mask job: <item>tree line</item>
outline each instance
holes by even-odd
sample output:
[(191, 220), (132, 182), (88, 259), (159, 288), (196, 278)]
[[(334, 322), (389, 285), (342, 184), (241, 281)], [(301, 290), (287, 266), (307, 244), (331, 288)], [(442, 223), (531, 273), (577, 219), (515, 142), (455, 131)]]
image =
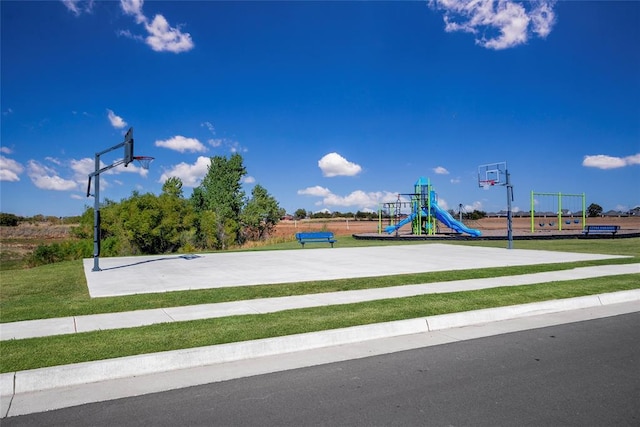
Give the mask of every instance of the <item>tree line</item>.
[[(101, 253), (106, 256), (189, 252), (199, 250), (221, 250), (239, 246), (248, 241), (264, 240), (269, 236), (285, 212), (263, 186), (255, 184), (248, 198), (242, 188), (242, 180), (246, 173), (242, 156), (236, 153), (229, 158), (221, 156), (212, 157), (207, 173), (199, 186), (195, 188), (189, 198), (184, 197), (183, 182), (177, 177), (171, 177), (165, 181), (160, 195), (134, 191), (130, 197), (117, 202), (105, 200), (100, 209), (101, 223)], [(77, 237), (84, 239), (93, 238), (94, 209), (88, 206), (80, 218), (80, 226), (73, 231)]]

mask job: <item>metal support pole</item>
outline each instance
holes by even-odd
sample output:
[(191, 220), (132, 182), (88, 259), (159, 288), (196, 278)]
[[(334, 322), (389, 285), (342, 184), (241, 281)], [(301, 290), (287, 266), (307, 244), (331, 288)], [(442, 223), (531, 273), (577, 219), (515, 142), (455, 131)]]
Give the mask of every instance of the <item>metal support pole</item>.
[[(99, 264), (101, 232), (100, 209), (100, 173), (104, 172), (122, 164), (126, 167), (133, 158), (133, 151), (127, 153), (126, 146), (129, 143), (132, 151), (133, 138), (133, 127), (126, 132), (124, 141), (114, 146), (95, 154), (95, 169), (93, 173), (89, 174), (89, 184), (87, 190), (87, 197), (90, 197), (90, 191), (91, 179), (95, 177), (94, 186), (94, 252), (93, 250), (94, 265), (92, 271), (101, 271)], [(100, 155), (107, 153), (125, 146), (125, 157), (104, 168), (100, 168)]]
[(512, 249), (513, 247), (512, 219), (512, 211), (513, 191), (513, 186), (511, 185), (510, 176), (508, 170), (506, 170), (507, 196), (508, 208), (507, 212), (508, 230), (508, 249)]
[(558, 194), (558, 210), (557, 214), (558, 224), (558, 230), (561, 231), (562, 231), (562, 194), (560, 191)]
[(100, 271), (99, 263), (100, 247), (100, 210), (99, 212), (100, 204), (99, 202), (100, 198), (100, 177), (99, 173), (100, 167), (100, 154), (96, 153), (95, 158), (95, 170), (94, 193), (94, 252), (93, 250), (94, 265), (92, 271)]
[(534, 193), (532, 189), (531, 194), (530, 210), (531, 228), (531, 233), (535, 233), (535, 219), (534, 200)]

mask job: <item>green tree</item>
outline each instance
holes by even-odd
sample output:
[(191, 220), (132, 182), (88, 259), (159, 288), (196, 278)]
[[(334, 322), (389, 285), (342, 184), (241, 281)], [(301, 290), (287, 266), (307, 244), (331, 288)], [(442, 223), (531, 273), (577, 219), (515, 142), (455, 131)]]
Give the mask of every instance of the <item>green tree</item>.
[[(185, 199), (179, 196), (179, 192), (171, 191), (163, 192), (159, 197), (151, 193), (141, 194), (134, 191), (131, 197), (118, 203), (107, 201), (101, 208), (102, 247), (110, 254), (118, 255), (139, 254), (157, 254), (178, 251), (184, 244), (190, 231), (194, 226), (194, 218), (191, 207)], [(173, 190), (177, 186), (168, 186)]]
[(183, 184), (181, 179), (177, 177), (169, 177), (163, 185), (162, 189), (162, 193), (171, 196), (179, 198), (183, 198)]
[(297, 209), (294, 214), (295, 219), (302, 219), (306, 218), (307, 214), (306, 210), (301, 208), (299, 209)]
[[(193, 192), (192, 203), (199, 215), (206, 210), (214, 213), (213, 220), (215, 221), (216, 249), (225, 249), (234, 244), (239, 242), (240, 217), (244, 204), (245, 194), (241, 186), (242, 179), (246, 172), (241, 154), (235, 153), (228, 159), (222, 156), (211, 157), (211, 163), (201, 185)], [(198, 232), (203, 233), (202, 227)]]
[(371, 212), (357, 211), (355, 215), (355, 218), (358, 219), (373, 219), (377, 218), (378, 214), (375, 212)]
[(202, 248), (209, 249), (214, 249), (220, 246), (217, 240), (217, 222), (215, 213), (211, 211), (203, 211), (197, 216), (196, 223), (196, 245)]
[(595, 203), (591, 203), (588, 207), (587, 209), (587, 213), (589, 217), (597, 217), (601, 215), (603, 211), (603, 208), (599, 205)]
[(270, 195), (265, 188), (260, 185), (256, 185), (252, 191), (252, 195), (243, 210), (241, 217), (242, 222), (245, 226), (244, 235), (247, 239), (254, 240), (262, 240), (269, 236), (282, 216), (283, 212), (275, 198)]

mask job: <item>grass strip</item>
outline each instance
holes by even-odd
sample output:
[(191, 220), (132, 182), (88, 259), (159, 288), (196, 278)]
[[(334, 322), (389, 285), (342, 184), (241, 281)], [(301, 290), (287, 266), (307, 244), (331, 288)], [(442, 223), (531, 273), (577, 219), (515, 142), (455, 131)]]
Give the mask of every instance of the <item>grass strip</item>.
[(598, 260), (556, 264), (548, 264), (420, 273), (412, 274), (278, 284), (232, 287), (99, 298), (89, 297), (81, 261), (71, 261), (18, 271), (7, 277), (2, 276), (2, 288), (0, 292), (0, 310), (2, 323), (26, 320), (40, 319), (183, 306), (319, 293), (380, 288), (413, 284), (421, 284), (459, 280), (496, 277), (564, 270), (582, 267), (640, 262), (640, 258), (619, 258), (621, 259)]
[(0, 373), (142, 354), (288, 335), (449, 313), (567, 298), (640, 288), (639, 274), (606, 277), (547, 283), (515, 287), (506, 287), (442, 294), (434, 294), (353, 304), (291, 310), (268, 314), (239, 316), (184, 322), (160, 324), (136, 328), (99, 331), (70, 335), (5, 341), (1, 342), (2, 356), (0, 363)]

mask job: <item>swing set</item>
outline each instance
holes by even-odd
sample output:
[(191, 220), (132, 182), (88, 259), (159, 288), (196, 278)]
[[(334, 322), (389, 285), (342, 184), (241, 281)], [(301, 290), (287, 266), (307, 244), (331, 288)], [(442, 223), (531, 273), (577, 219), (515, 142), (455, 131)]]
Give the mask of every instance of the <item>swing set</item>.
[(531, 231), (533, 234), (536, 230), (536, 224), (540, 230), (548, 226), (551, 229), (557, 228), (558, 231), (563, 231), (563, 222), (566, 229), (579, 229), (584, 231), (586, 224), (586, 200), (585, 193), (579, 194), (547, 193), (542, 193), (531, 191)]

